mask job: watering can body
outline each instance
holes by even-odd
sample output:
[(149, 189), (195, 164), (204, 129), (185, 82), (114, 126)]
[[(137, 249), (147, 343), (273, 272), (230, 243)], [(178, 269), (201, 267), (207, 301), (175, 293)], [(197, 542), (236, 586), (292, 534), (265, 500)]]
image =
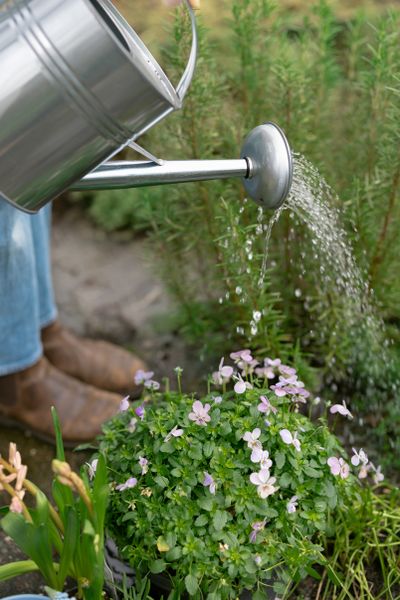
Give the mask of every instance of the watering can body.
[[(179, 109), (193, 73), (196, 53), (195, 40), (187, 69), (176, 91), (140, 39), (108, 0), (0, 0), (0, 194), (17, 207), (32, 213), (68, 188), (75, 182), (127, 145), (173, 110)], [(195, 36), (194, 18), (191, 12), (193, 29)]]

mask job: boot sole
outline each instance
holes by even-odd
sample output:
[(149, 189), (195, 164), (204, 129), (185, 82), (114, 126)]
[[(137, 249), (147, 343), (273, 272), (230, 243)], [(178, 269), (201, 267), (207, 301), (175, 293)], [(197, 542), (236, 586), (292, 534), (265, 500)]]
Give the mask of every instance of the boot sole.
[[(56, 443), (55, 438), (51, 436), (41, 432), (35, 430), (25, 425), (19, 421), (0, 415), (0, 423), (2, 426), (15, 428), (25, 433), (28, 432), (35, 438), (46, 443), (55, 447)], [(66, 449), (73, 449), (80, 445), (89, 442), (80, 440), (74, 441), (68, 441), (63, 440), (63, 444)]]

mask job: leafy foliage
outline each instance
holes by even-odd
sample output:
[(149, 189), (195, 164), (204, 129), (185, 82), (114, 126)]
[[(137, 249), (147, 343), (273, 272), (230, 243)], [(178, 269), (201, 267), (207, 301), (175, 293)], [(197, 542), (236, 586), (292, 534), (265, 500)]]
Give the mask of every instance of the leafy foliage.
[[(181, 392), (154, 393), (144, 398), (145, 411), (142, 420), (136, 419), (137, 409), (131, 407), (106, 424), (99, 448), (106, 458), (112, 489), (107, 519), (108, 529), (117, 542), (124, 558), (143, 576), (162, 573), (170, 579), (173, 594), (186, 592), (191, 596), (209, 593), (214, 598), (234, 598), (245, 589), (259, 589), (260, 593), (278, 576), (284, 581), (296, 581), (313, 572), (312, 564), (325, 564), (322, 547), (325, 536), (334, 534), (336, 510), (344, 510), (358, 497), (360, 486), (354, 475), (334, 476), (327, 462), (328, 458), (345, 456), (340, 443), (329, 431), (325, 420), (321, 419), (315, 424), (298, 411), (299, 396), (279, 396), (268, 387), (267, 379), (256, 377), (254, 366), (245, 376), (248, 386), (236, 375), (235, 390), (226, 391), (227, 381), (222, 381), (223, 393), (209, 392), (200, 402)], [(249, 479), (252, 473), (263, 473), (262, 462), (253, 454), (254, 448), (266, 450), (267, 491)], [(299, 443), (288, 443), (286, 431)], [(196, 411), (205, 418), (202, 424), (196, 420)], [(269, 405), (266, 412), (259, 402)], [(133, 477), (134, 485), (125, 486)]]

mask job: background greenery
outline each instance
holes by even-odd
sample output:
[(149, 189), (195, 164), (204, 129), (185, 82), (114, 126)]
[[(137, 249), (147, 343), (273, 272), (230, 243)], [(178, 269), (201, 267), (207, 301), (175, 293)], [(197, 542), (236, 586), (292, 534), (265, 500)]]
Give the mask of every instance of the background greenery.
[[(261, 290), (258, 284), (265, 244), (264, 226), (268, 218), (260, 214), (256, 206), (246, 201), (242, 187), (237, 181), (192, 184), (138, 190), (100, 193), (90, 199), (90, 215), (105, 229), (131, 228), (133, 233), (145, 230), (154, 262), (178, 303), (177, 324), (204, 356), (218, 356), (239, 345), (293, 360), (309, 383), (323, 394), (345, 397), (360, 410), (390, 455), (400, 462), (399, 440), (400, 414), (397, 386), (400, 340), (400, 282), (399, 273), (400, 239), (400, 14), (398, 10), (370, 10), (373, 3), (283, 2), (276, 5), (269, 0), (235, 0), (230, 3), (204, 3), (204, 17), (199, 16), (200, 50), (197, 72), (183, 111), (170, 117), (141, 141), (151, 150), (167, 159), (236, 157), (247, 132), (267, 119), (277, 122), (285, 131), (294, 150), (310, 158), (339, 196), (331, 194), (327, 201), (338, 208), (359, 268), (375, 296), (368, 295), (385, 322), (376, 345), (372, 345), (361, 316), (357, 343), (344, 325), (337, 337), (327, 334), (343, 317), (343, 299), (323, 282), (308, 230), (287, 210), (272, 231), (267, 275)], [(159, 55), (175, 82), (183, 71), (190, 43), (185, 13), (179, 11)], [(142, 23), (146, 36), (155, 23)], [(393, 339), (390, 349), (384, 351), (385, 339)], [(129, 3), (120, 1), (123, 11)], [(206, 21), (213, 29), (203, 28)]]

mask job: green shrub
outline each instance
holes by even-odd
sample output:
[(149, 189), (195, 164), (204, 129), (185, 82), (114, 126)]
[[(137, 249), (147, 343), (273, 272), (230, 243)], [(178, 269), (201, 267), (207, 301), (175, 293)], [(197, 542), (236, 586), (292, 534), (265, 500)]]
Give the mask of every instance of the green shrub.
[[(150, 251), (155, 254), (155, 264), (177, 302), (178, 326), (203, 354), (220, 355), (234, 344), (251, 346), (264, 352), (316, 366), (327, 381), (326, 394), (339, 392), (352, 399), (363, 412), (373, 411), (384, 416), (374, 431), (381, 432), (379, 444), (388, 444), (399, 438), (400, 412), (397, 389), (400, 358), (400, 280), (398, 273), (400, 214), (400, 20), (398, 11), (390, 12), (371, 23), (361, 14), (348, 23), (339, 22), (328, 2), (322, 0), (312, 7), (298, 28), (287, 29), (288, 12), (269, 0), (233, 0), (229, 37), (218, 47), (211, 45), (209, 33), (200, 26), (200, 55), (197, 72), (182, 113), (171, 116), (147, 136), (143, 144), (167, 159), (235, 157), (248, 130), (269, 119), (282, 125), (294, 150), (303, 154), (314, 163), (339, 196), (329, 192), (328, 205), (339, 209), (349, 246), (367, 286), (370, 303), (385, 321), (381, 333), (382, 343), (371, 344), (366, 316), (361, 307), (359, 326), (349, 327), (346, 321), (346, 301), (343, 294), (334, 293), (320, 276), (321, 265), (315, 256), (312, 236), (293, 211), (285, 211), (271, 233), (267, 274), (262, 287), (258, 286), (264, 255), (268, 217), (246, 200), (240, 182), (234, 181), (179, 185), (100, 196), (93, 201), (91, 213), (109, 228), (126, 226), (148, 230)], [(163, 61), (169, 65), (176, 81), (183, 71), (190, 44), (188, 25), (182, 13), (177, 13), (171, 44)], [(382, 350), (385, 336), (395, 341), (387, 350)]]
[[(293, 583), (309, 574), (318, 575), (311, 565), (327, 563), (321, 550), (327, 536), (334, 535), (337, 510), (346, 512), (359, 495), (360, 485), (344, 457), (345, 453), (336, 437), (329, 432), (325, 419), (313, 423), (298, 410), (307, 401), (308, 393), (294, 371), (280, 362), (267, 359), (260, 365), (246, 350), (232, 355), (236, 369), (221, 364), (210, 380), (218, 388), (199, 400), (180, 391), (180, 372), (178, 368), (178, 392), (157, 393), (155, 382), (148, 379), (153, 373), (139, 375), (147, 390), (140, 405), (130, 406), (126, 399), (121, 406), (122, 412), (104, 427), (100, 448), (107, 460), (112, 491), (107, 515), (109, 532), (117, 542), (123, 556), (141, 576), (163, 573), (168, 579), (175, 595), (186, 591), (192, 596), (211, 594), (211, 598), (236, 598), (243, 589), (259, 590), (255, 597), (265, 597), (265, 587), (271, 578), (277, 590), (290, 589)], [(366, 465), (367, 457), (360, 452), (359, 466), (380, 479), (380, 471)], [(268, 387), (268, 380), (280, 377), (276, 386)]]

